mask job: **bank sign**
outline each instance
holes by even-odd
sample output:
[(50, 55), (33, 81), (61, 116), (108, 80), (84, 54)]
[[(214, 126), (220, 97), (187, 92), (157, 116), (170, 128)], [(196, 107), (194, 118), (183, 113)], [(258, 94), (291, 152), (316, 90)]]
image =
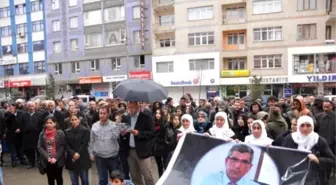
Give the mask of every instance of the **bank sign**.
[(336, 75), (334, 74), (330, 75), (317, 75), (307, 76), (308, 83), (309, 82), (335, 82), (336, 80)]
[(171, 80), (170, 82), (170, 86), (187, 86), (204, 85), (208, 85), (213, 84), (217, 81), (213, 78), (209, 79), (203, 79), (202, 82), (200, 78), (195, 78), (191, 80)]

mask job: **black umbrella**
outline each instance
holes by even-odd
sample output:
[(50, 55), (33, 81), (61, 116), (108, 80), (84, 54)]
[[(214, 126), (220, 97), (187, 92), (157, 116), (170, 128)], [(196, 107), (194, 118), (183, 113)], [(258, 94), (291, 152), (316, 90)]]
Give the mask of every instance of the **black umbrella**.
[(129, 80), (125, 80), (118, 84), (114, 90), (113, 95), (122, 99), (125, 101), (150, 102), (154, 102), (161, 101), (167, 98), (168, 92), (163, 86), (151, 80), (135, 79), (131, 79)]

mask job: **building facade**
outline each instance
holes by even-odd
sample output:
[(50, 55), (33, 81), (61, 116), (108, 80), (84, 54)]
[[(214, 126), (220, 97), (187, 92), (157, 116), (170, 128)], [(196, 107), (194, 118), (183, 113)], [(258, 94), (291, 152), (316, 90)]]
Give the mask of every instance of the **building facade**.
[[(90, 93), (98, 98), (111, 97), (113, 88), (120, 81), (129, 78), (137, 78), (140, 76), (145, 76), (151, 79), (151, 68), (150, 17), (149, 8), (152, 4), (147, 0), (142, 3), (141, 8), (139, 2), (135, 1), (125, 1), (119, 0), (115, 1), (101, 0), (75, 0), (70, 6), (71, 0), (67, 1), (52, 0), (49, 6), (51, 9), (46, 11), (47, 16), (50, 15), (47, 20), (47, 35), (54, 39), (48, 43), (51, 48), (48, 52), (49, 64), (49, 71), (55, 74), (56, 83), (59, 84), (57, 88), (59, 93), (68, 96), (75, 94), (86, 94)], [(58, 9), (52, 10), (53, 3), (58, 4)], [(141, 12), (144, 18), (139, 20)], [(145, 33), (140, 35), (141, 30)]]
[(1, 78), (0, 89), (1, 96), (10, 95), (11, 90), (16, 89), (22, 94), (22, 96), (28, 99), (36, 95), (43, 94), (47, 82), (46, 69), (46, 47), (45, 42), (46, 42), (44, 30), (45, 30), (44, 7), (42, 0), (14, 0), (10, 1), (6, 0), (0, 0), (0, 74)]

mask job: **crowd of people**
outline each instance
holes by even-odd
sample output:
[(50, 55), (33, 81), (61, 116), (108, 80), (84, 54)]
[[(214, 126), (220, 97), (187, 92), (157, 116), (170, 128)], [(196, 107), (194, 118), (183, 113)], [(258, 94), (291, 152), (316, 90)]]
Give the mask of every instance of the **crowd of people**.
[[(37, 167), (42, 175), (46, 173), (49, 185), (63, 185), (62, 173), (64, 166), (69, 172), (72, 185), (78, 185), (80, 180), (82, 185), (89, 185), (88, 172), (94, 161), (97, 168), (99, 179), (99, 185), (127, 185), (133, 183), (137, 185), (155, 185), (151, 157), (155, 158), (159, 176), (163, 174), (181, 137), (187, 133), (196, 133), (230, 142), (234, 142), (267, 146), (279, 146), (312, 152), (308, 156), (312, 163), (312, 167), (309, 178), (317, 178), (319, 184), (327, 184), (335, 165), (336, 125), (335, 105), (332, 101), (311, 97), (298, 96), (291, 100), (277, 98), (273, 96), (269, 97), (264, 107), (258, 99), (251, 102), (238, 98), (222, 99), (218, 97), (208, 100), (202, 99), (196, 104), (188, 93), (179, 99), (178, 106), (174, 106), (174, 99), (168, 98), (163, 102), (146, 103), (142, 102), (124, 102), (118, 99), (95, 100), (94, 98), (86, 105), (76, 96), (71, 99), (36, 101), (25, 102), (21, 100), (9, 105), (5, 102), (1, 102), (0, 117), (0, 132), (8, 147), (11, 158), (11, 166), (27, 165), (28, 170)], [(5, 166), (3, 156), (1, 152), (1, 165)]]

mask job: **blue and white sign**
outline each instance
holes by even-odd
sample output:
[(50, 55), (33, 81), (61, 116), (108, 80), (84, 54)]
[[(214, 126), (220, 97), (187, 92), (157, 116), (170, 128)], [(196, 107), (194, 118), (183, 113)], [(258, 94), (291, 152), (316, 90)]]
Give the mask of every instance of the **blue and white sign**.
[(333, 82), (335, 81), (336, 83), (336, 75), (334, 74), (330, 74), (332, 75), (319, 75), (307, 76), (308, 81), (311, 82)]
[(286, 88), (285, 87), (284, 92), (285, 97), (290, 97), (292, 94), (292, 89), (290, 88)]

